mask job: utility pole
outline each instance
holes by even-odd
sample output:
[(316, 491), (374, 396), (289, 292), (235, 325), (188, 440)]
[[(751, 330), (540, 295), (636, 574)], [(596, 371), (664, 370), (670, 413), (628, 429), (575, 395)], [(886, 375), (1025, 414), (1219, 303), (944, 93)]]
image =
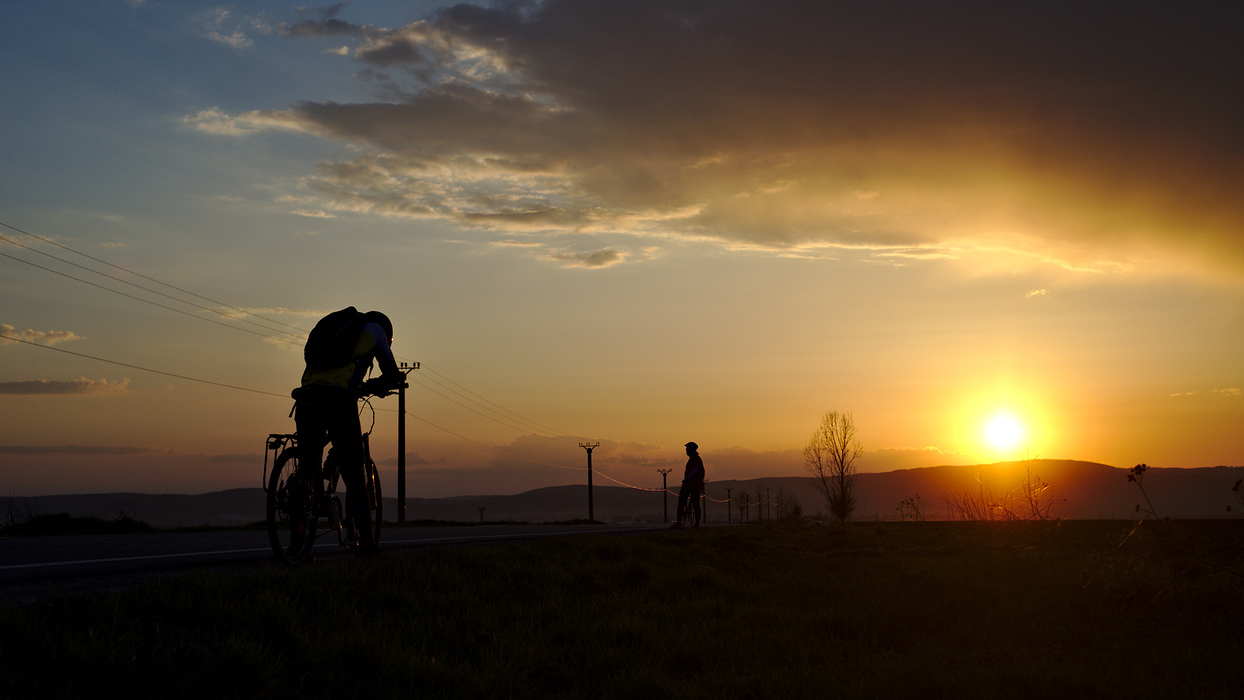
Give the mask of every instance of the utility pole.
[(770, 489), (766, 487), (765, 492), (765, 499), (766, 519), (772, 520), (771, 510)]
[(592, 476), (592, 453), (595, 448), (599, 446), (599, 442), (593, 444), (581, 443), (578, 445), (587, 451), (588, 465), (588, 510), (589, 520), (594, 520), (593, 501)]
[(420, 369), (420, 362), (410, 364), (402, 362), (398, 369), (403, 373), (403, 380), (398, 389), (399, 408), (398, 443), (398, 523), (404, 523), (406, 519), (406, 498), (405, 459), (406, 455), (405, 442), (405, 391), (409, 385), (407, 379), (410, 372)]
[(662, 474), (663, 482), (662, 490), (663, 494), (663, 523), (668, 523), (668, 497), (667, 476), (673, 469), (658, 469), (657, 471)]
[(727, 520), (728, 524), (731, 524), (731, 507), (733, 504), (731, 498), (731, 489), (727, 487), (726, 511), (727, 509)]

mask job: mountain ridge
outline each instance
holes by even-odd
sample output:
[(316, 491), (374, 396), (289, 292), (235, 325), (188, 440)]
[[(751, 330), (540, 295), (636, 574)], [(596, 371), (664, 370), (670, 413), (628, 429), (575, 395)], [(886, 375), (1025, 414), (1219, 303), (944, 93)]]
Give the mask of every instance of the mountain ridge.
[[(924, 517), (931, 520), (956, 519), (955, 499), (990, 497), (993, 501), (1013, 500), (1029, 474), (1049, 486), (1045, 493), (1056, 501), (1051, 508), (1052, 516), (1071, 519), (1129, 519), (1139, 517), (1140, 489), (1126, 478), (1130, 470), (1081, 460), (1036, 460), (963, 466), (948, 465), (859, 474), (855, 520), (898, 520), (898, 503), (919, 495)], [(158, 527), (227, 526), (261, 522), (264, 518), (264, 494), (261, 488), (238, 488), (196, 495), (134, 493), (130, 492), (8, 498), (9, 517), (55, 513), (111, 519), (123, 514)], [(588, 518), (585, 484), (544, 487), (512, 495), (472, 495), (407, 499), (407, 520), (482, 521), (552, 521)], [(1177, 518), (1239, 517), (1244, 507), (1230, 487), (1244, 477), (1244, 467), (1219, 466), (1198, 468), (1149, 468), (1143, 483), (1158, 516)], [(765, 502), (765, 517), (776, 517), (797, 500), (804, 515), (814, 517), (825, 510), (823, 500), (806, 475), (707, 481), (707, 517), (715, 521), (757, 519), (757, 501)], [(661, 522), (675, 513), (677, 485), (665, 497), (658, 491), (596, 485), (593, 491), (594, 519), (612, 522)], [(397, 499), (385, 498), (385, 519), (397, 520)], [(727, 517), (725, 500), (728, 492), (733, 502)], [(741, 506), (745, 494), (749, 505)]]

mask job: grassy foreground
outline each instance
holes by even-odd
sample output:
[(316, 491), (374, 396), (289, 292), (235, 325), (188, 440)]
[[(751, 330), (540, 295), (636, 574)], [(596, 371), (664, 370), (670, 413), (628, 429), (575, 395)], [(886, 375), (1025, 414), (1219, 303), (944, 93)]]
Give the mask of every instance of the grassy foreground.
[(56, 596), (28, 606), (0, 605), (0, 694), (4, 697), (397, 697), (746, 698), (919, 697), (1239, 697), (1244, 680), (1244, 520), (1146, 524), (1124, 542), (1132, 524), (1115, 522), (1017, 523), (870, 523), (845, 526), (754, 526), (625, 536), (584, 536), (490, 546), (441, 547), (407, 555), (236, 575), (202, 572), (118, 593)]

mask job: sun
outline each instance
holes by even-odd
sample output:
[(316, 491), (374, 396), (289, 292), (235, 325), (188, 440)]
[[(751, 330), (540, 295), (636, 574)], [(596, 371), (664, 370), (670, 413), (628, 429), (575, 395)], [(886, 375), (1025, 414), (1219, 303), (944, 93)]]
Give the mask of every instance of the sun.
[(1011, 450), (1017, 447), (1024, 437), (1024, 429), (1022, 424), (1010, 414), (996, 414), (986, 422), (983, 431), (984, 440), (989, 446), (999, 451)]

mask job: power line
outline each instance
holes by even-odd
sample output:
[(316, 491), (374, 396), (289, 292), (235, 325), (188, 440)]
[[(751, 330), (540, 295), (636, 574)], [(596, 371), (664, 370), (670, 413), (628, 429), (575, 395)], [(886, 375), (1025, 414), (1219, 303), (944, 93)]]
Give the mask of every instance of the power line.
[[(59, 348), (0, 333), (0, 338), (7, 340), (61, 353), (158, 375), (234, 390), (286, 399), (291, 398), (287, 394), (249, 388), (141, 366)], [(587, 468), (556, 464), (523, 456), (500, 447), (486, 444), (462, 435), (412, 413), (408, 412), (410, 416), (428, 425), (460, 439), (513, 458), (543, 466), (579, 471), (592, 471)], [(635, 486), (622, 481), (596, 469), (595, 473), (624, 487), (640, 491), (655, 492), (668, 489), (652, 489)], [(388, 413), (388, 409), (379, 409)]]
[[(252, 316), (306, 335), (306, 330), (211, 298), (88, 254), (50, 239), (0, 221), (0, 226), (106, 266), (195, 298), (204, 300), (243, 315), (238, 317), (62, 258), (1, 235), (0, 240), (15, 246), (44, 256), (56, 261), (176, 302), (281, 335), (275, 335), (243, 328), (134, 295), (5, 253), (0, 253), (4, 257), (65, 278), (130, 299), (221, 326), (289, 344), (299, 342), (290, 338), (294, 333), (256, 323), (244, 317)], [(556, 434), (562, 432), (503, 407), (434, 370), (428, 370), (461, 391), (456, 390), (435, 379), (428, 379), (443, 389), (498, 417), (489, 416), (419, 382), (427, 390), (454, 404), (511, 429), (531, 432), (544, 439), (573, 443), (575, 438)], [(201, 379), (53, 347), (5, 335), (6, 339), (63, 353), (142, 371), (220, 387), (285, 398), (285, 395)], [(470, 439), (416, 416), (419, 420), (461, 439), (533, 463), (565, 469), (582, 469), (533, 460)], [(633, 488), (607, 475), (602, 475), (618, 483)], [(543, 435), (540, 431), (546, 431), (554, 435)]]
[(0, 338), (57, 352), (137, 370), (170, 377), (231, 389), (253, 393), (284, 398), (289, 398), (288, 394), (282, 394), (222, 383), (150, 368), (63, 349), (34, 342), (5, 334), (0, 334)]
[(289, 343), (294, 342), (287, 339), (232, 325), (162, 304), (82, 279), (54, 269), (4, 253), (0, 252), (0, 257), (7, 258), (81, 283), (160, 308), (238, 331)]
[(247, 315), (252, 315), (263, 320), (293, 329), (305, 335), (307, 330), (250, 312), (173, 285), (79, 251), (42, 236), (30, 232), (0, 221), (0, 226), (28, 236), (107, 266), (174, 290)]
[[(424, 367), (429, 371), (465, 392), (480, 399), (484, 402), (494, 407), (501, 412), (507, 413), (524, 422), (541, 428), (555, 434), (567, 435), (565, 431), (561, 431), (520, 415), (501, 406), (491, 401), (450, 379), (444, 375), (432, 369)], [(568, 441), (576, 441), (583, 436), (568, 436), (564, 438), (558, 438)]]
[[(0, 236), (0, 240), (60, 262), (153, 294), (268, 331), (283, 334), (279, 336), (245, 329), (136, 296), (4, 253), (0, 255), (50, 273), (134, 300), (200, 320), (292, 345), (301, 341), (288, 338), (294, 333), (256, 323), (246, 318), (241, 318), (93, 269), (23, 244), (6, 236)], [(573, 442), (575, 438), (565, 436), (565, 432), (557, 430), (501, 406), (434, 370), (428, 370), (461, 391), (456, 390), (433, 378), (428, 380), (444, 389), (490, 413), (496, 414), (499, 418), (486, 415), (432, 389), (421, 383), (423, 387), (452, 403), (514, 430), (530, 431), (545, 439), (567, 442)], [(245, 316), (253, 316), (293, 330), (305, 336), (308, 331), (225, 303), (126, 268), (49, 239), (0, 221), (1, 226), (93, 261), (168, 288), (237, 312)], [(553, 434), (543, 435), (542, 430)]]
[[(148, 304), (193, 318), (292, 345), (297, 342), (286, 337), (272, 335), (234, 326), (223, 322), (201, 316), (182, 309), (178, 309), (130, 294), (102, 285), (20, 258), (4, 253), (0, 253), (0, 257), (4, 257), (36, 268), (63, 277), (137, 301)], [(511, 411), (501, 412), (472, 399), (446, 386), (442, 383), (431, 380), (446, 389), (484, 409), (496, 414), (506, 420), (502, 420), (482, 413), (434, 390), (419, 382), (426, 389), (451, 402), (475, 413), (485, 418), (520, 431), (528, 430), (539, 433), (530, 426), (540, 426), (540, 424), (522, 417)], [(230, 318), (227, 314), (150, 289), (62, 259), (24, 245), (4, 236), (0, 236), (0, 239), (11, 244), (46, 256), (59, 261), (82, 269), (138, 288), (161, 296)], [(515, 425), (505, 421), (510, 420), (505, 413), (515, 416), (531, 425)], [(287, 333), (242, 319), (237, 319), (255, 326), (281, 333)], [(570, 441), (571, 438), (553, 436), (539, 435), (546, 439), (565, 441)], [(446, 377), (446, 381), (461, 387), (464, 391), (479, 396), (462, 387)], [(439, 372), (435, 374), (444, 377)]]
[[(486, 450), (491, 450), (507, 456), (543, 466), (553, 466), (559, 469), (569, 469), (575, 471), (586, 471), (586, 467), (578, 466), (568, 466), (564, 464), (555, 464), (550, 461), (544, 461), (528, 458), (495, 445), (488, 445), (459, 434), (441, 425), (436, 424), (426, 418), (422, 418), (408, 410), (407, 415), (412, 418), (450, 435), (474, 445), (478, 445)], [(387, 413), (398, 413), (393, 409), (382, 408), (377, 410), (382, 410)]]
[[(74, 356), (155, 374), (213, 386), (280, 398), (291, 399), (288, 394), (272, 392), (207, 380), (187, 375), (160, 370), (68, 350), (27, 340), (16, 336), (0, 333), (2, 339)], [(426, 424), (463, 440), (491, 450), (497, 451), (512, 457), (540, 465), (573, 470), (583, 470), (583, 468), (545, 462), (518, 455), (496, 446), (491, 446), (459, 434), (408, 411), (409, 415)], [(377, 409), (389, 413), (389, 409)]]
[[(0, 240), (57, 261), (138, 289), (221, 316), (228, 319), (242, 322), (266, 330), (289, 335), (293, 334), (251, 321), (245, 318), (239, 318), (215, 309), (179, 298), (94, 269), (72, 262), (18, 242), (6, 236), (0, 235)], [(57, 272), (72, 279), (90, 284), (84, 280)], [(28, 262), (6, 254), (5, 257), (23, 262)], [(281, 340), (274, 336), (266, 336)], [(45, 270), (56, 271), (40, 267)], [(99, 288), (112, 290), (106, 287)]]
[[(412, 381), (431, 393), (475, 414), (509, 428), (521, 431), (529, 431), (541, 438), (561, 442), (574, 442), (573, 438), (558, 436), (543, 435), (526, 425), (518, 424), (512, 421), (507, 422), (501, 414), (494, 410), (492, 412), (497, 414), (500, 418), (488, 415), (439, 392), (420, 381), (412, 379)], [(486, 407), (481, 405), (486, 410), (491, 410)], [(479, 402), (472, 402), (479, 406)]]

